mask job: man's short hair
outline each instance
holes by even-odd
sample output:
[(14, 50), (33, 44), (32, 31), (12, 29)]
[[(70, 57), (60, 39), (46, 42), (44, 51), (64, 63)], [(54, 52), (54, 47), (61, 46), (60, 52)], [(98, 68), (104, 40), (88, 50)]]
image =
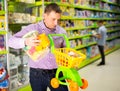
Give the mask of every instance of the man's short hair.
[(62, 13), (62, 12), (59, 6), (55, 3), (52, 3), (48, 4), (45, 8), (44, 14), (45, 13), (51, 13), (49, 12), (53, 11), (57, 13)]

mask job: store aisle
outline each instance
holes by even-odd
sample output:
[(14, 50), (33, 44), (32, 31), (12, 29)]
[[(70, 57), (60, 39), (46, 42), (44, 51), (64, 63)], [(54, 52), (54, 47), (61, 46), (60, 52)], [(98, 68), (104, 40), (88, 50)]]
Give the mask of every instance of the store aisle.
[(83, 90), (80, 89), (80, 91), (120, 91), (120, 84), (119, 86), (120, 82), (120, 49), (106, 56), (106, 65), (102, 66), (95, 66), (101, 61), (99, 60), (79, 70), (80, 75), (87, 80), (88, 80), (89, 85), (87, 89)]

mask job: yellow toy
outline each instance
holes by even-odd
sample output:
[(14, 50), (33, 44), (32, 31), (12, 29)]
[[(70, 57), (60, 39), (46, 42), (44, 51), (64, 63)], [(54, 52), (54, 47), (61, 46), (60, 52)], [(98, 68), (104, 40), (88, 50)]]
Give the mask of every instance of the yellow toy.
[(24, 50), (29, 56), (33, 61), (37, 61), (39, 59), (43, 57), (49, 52), (49, 48), (48, 48), (50, 44), (48, 37), (47, 38), (46, 34), (42, 33), (44, 34), (40, 34), (36, 31), (31, 31), (33, 32), (30, 32), (23, 36), (23, 38), (26, 38), (32, 36), (37, 36), (37, 39), (40, 40), (40, 44), (38, 46), (34, 46), (30, 47), (31, 46), (25, 46)]
[[(51, 79), (51, 86), (54, 88), (58, 88), (59, 86), (59, 84), (66, 85), (68, 86), (70, 91), (78, 91), (80, 86), (81, 89), (83, 89), (87, 88), (88, 84), (87, 80), (84, 79), (80, 77), (79, 73), (77, 72), (76, 68), (79, 67), (80, 63), (87, 57), (85, 55), (75, 50), (70, 48), (70, 46), (69, 42), (67, 38), (64, 34), (49, 34), (48, 36), (50, 40), (51, 50), (51, 52), (55, 55), (57, 66), (58, 64), (58, 67), (55, 78)], [(55, 48), (54, 46), (54, 42), (52, 38), (52, 36), (61, 36), (65, 39), (66, 43), (66, 47), (68, 48)], [(59, 77), (59, 76), (61, 72), (63, 73), (63, 77)], [(66, 80), (66, 82), (62, 81), (65, 80)]]
[(8, 77), (9, 77), (2, 63), (0, 63), (0, 91), (8, 91), (9, 84)]

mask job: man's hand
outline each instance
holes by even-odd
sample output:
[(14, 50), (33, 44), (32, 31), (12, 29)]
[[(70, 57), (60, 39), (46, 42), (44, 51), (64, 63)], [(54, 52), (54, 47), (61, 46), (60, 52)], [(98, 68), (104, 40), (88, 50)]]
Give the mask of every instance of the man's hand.
[(25, 38), (25, 45), (30, 46), (38, 46), (40, 42), (41, 41), (37, 39), (37, 36), (31, 36), (33, 37)]

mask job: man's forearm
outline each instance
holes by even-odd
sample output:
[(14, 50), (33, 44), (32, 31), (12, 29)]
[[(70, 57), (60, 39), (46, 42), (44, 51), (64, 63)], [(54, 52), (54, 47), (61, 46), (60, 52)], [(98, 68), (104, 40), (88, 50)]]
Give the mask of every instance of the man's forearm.
[(11, 37), (8, 41), (8, 46), (12, 48), (17, 49), (24, 48), (25, 47), (24, 40), (23, 38), (17, 38), (13, 36), (14, 37)]

